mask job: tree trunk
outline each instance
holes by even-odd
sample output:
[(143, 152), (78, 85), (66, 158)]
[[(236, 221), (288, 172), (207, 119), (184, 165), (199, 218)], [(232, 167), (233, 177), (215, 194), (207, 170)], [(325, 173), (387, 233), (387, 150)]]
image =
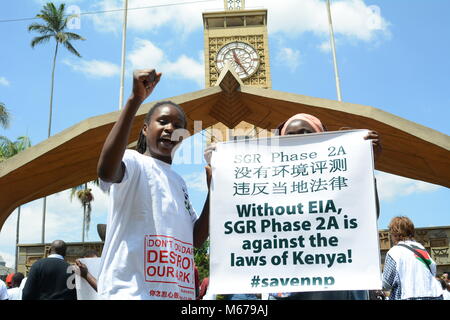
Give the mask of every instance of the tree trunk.
[[(50, 105), (49, 110), (49, 116), (48, 135), (48, 139), (51, 135), (52, 113), (53, 105), (54, 80), (56, 61), (56, 59), (58, 50), (58, 46), (59, 44), (57, 40), (56, 42), (55, 52), (54, 54), (52, 70), (51, 83)], [(43, 245), (45, 242), (45, 230), (46, 208), (46, 197), (44, 197), (43, 202), (42, 226), (42, 230), (41, 241)]]
[(21, 208), (19, 205), (18, 210), (17, 220), (16, 231), (16, 240), (15, 257), (15, 272), (18, 272), (18, 248), (19, 238), (19, 234), (20, 218)]
[(53, 102), (54, 82), (55, 69), (56, 65), (56, 60), (58, 49), (59, 42), (56, 42), (55, 52), (54, 55), (52, 71), (51, 82), (51, 92), (50, 99), (49, 118), (48, 133), (48, 137), (52, 136), (51, 135), (52, 116)]
[(85, 240), (85, 229), (86, 213), (86, 205), (84, 202), (83, 207), (83, 218), (82, 235), (82, 241), (84, 244)]
[[(85, 238), (85, 232), (86, 226), (85, 228), (86, 220), (86, 204), (87, 203), (83, 202), (83, 218), (82, 235), (82, 241), (84, 244)], [(87, 183), (85, 183), (84, 188), (85, 186), (85, 190), (87, 190)]]

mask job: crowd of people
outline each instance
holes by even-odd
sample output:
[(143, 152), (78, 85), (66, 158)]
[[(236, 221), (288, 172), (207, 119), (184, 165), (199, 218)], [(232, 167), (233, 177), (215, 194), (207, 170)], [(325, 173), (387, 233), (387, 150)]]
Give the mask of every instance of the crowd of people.
[[(178, 273), (174, 276), (174, 269), (142, 267), (148, 261), (172, 261), (178, 267), (191, 270), (190, 261), (194, 261), (194, 247), (200, 248), (209, 235), (209, 190), (212, 173), (210, 161), (215, 148), (214, 144), (207, 147), (205, 153), (208, 194), (202, 211), (198, 218), (190, 202), (186, 183), (171, 167), (173, 154), (183, 139), (175, 139), (174, 131), (187, 128), (187, 118), (182, 108), (174, 102), (168, 101), (159, 102), (147, 113), (139, 138), (136, 150), (127, 149), (136, 113), (143, 102), (154, 90), (163, 75), (152, 69), (134, 71), (132, 92), (117, 121), (109, 133), (99, 157), (97, 170), (102, 190), (110, 192), (111, 206), (107, 221), (108, 229), (101, 258), (99, 276), (93, 277), (83, 263), (77, 262), (81, 275), (95, 290), (102, 299), (199, 299), (212, 298), (207, 292), (208, 278), (200, 283), (194, 280), (194, 273)], [(383, 274), (383, 288), (390, 292), (389, 299), (448, 299), (448, 274), (436, 279), (436, 264), (422, 245), (414, 240), (414, 224), (406, 217), (396, 217), (390, 222), (389, 229), (394, 245), (387, 254)], [(67, 272), (69, 265), (65, 260), (66, 246), (62, 240), (52, 242), (51, 255), (36, 262), (31, 268), (23, 289), (11, 291), (5, 297), (17, 297), (21, 295), (22, 299), (76, 299), (75, 286), (70, 286), (68, 280), (71, 274)], [(384, 299), (383, 293), (363, 291), (319, 291), (321, 292), (273, 293), (266, 298), (277, 300), (349, 300)], [(280, 125), (279, 135), (320, 133), (327, 130), (319, 119), (309, 114), (297, 114)], [(381, 141), (377, 132), (371, 130), (364, 139), (371, 140), (375, 161), (381, 156)], [(152, 275), (162, 273), (172, 277), (171, 281), (156, 284)], [(261, 295), (229, 295), (228, 299), (261, 299)], [(155, 246), (158, 241), (178, 250), (183, 253), (169, 252)], [(185, 285), (197, 282), (195, 290)], [(377, 218), (379, 214), (378, 196), (376, 197)], [(13, 289), (22, 285), (18, 279)], [(17, 273), (17, 278), (24, 277)]]

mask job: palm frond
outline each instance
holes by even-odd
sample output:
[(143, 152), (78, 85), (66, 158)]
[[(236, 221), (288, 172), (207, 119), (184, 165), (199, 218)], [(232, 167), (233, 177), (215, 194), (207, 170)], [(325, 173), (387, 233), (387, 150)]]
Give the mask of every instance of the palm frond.
[(13, 141), (12, 141), (8, 138), (4, 136), (0, 136), (0, 157), (1, 161), (3, 161), (11, 157), (15, 154), (15, 147)]
[(9, 112), (3, 103), (0, 103), (0, 125), (5, 129), (9, 127), (10, 121), (10, 114)]
[(75, 49), (69, 41), (65, 41), (61, 43), (63, 44), (65, 48), (66, 47), (68, 51), (79, 57), (81, 57), (80, 53)]
[(35, 31), (41, 34), (45, 35), (54, 33), (54, 30), (50, 28), (46, 25), (41, 24), (37, 23), (33, 23), (28, 26), (28, 32)]
[(37, 45), (39, 45), (48, 42), (52, 37), (52, 35), (43, 35), (45, 36), (36, 37), (32, 39), (31, 43), (31, 47), (33, 48)]
[(65, 36), (66, 34), (67, 40), (86, 40), (86, 39), (79, 35), (75, 33), (71, 32), (64, 32)]
[(59, 23), (55, 17), (41, 14), (36, 15), (36, 17), (45, 21), (48, 28), (49, 28), (54, 32), (58, 32), (59, 30)]
[(85, 225), (86, 235), (88, 235), (90, 227), (91, 217), (92, 207), (90, 202), (86, 205), (85, 218)]
[(0, 136), (0, 147), (2, 148), (7, 145), (11, 144), (13, 142), (10, 139), (5, 136)]
[(17, 154), (22, 151), (31, 146), (31, 143), (29, 137), (23, 136), (20, 137), (15, 140), (17, 141), (13, 141), (8, 138), (4, 136), (0, 136), (0, 161), (3, 161)]
[(59, 30), (62, 30), (67, 27), (66, 26), (65, 8), (65, 4), (63, 3), (62, 2), (57, 10), (57, 13)]
[(31, 141), (29, 137), (27, 136), (20, 136), (19, 138), (18, 136), (16, 143), (18, 151), (22, 151), (30, 147), (31, 147)]
[(36, 15), (36, 17), (40, 18), (47, 22), (47, 25), (51, 28), (56, 32), (61, 30), (61, 28), (63, 25), (65, 5), (63, 4), (60, 5), (57, 9), (54, 4), (50, 2), (45, 5), (44, 6), (40, 14)]
[(71, 188), (70, 200), (72, 201), (75, 196), (77, 196), (78, 191), (83, 189), (85, 188), (84, 184), (80, 185), (79, 185)]

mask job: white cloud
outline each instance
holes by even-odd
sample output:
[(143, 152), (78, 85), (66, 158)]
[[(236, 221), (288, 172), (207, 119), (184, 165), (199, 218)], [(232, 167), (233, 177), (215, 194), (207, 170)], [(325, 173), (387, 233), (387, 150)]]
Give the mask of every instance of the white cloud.
[(182, 55), (172, 62), (169, 58), (162, 49), (161, 49), (148, 40), (137, 38), (135, 38), (133, 49), (127, 54), (127, 58), (130, 64), (128, 68), (133, 69), (147, 68), (154, 66), (166, 76), (174, 78), (180, 78), (194, 81), (200, 86), (204, 83), (204, 68), (202, 59), (199, 61), (186, 56), (187, 55)]
[(181, 55), (176, 61), (172, 62), (168, 61), (162, 65), (162, 69), (166, 74), (173, 75), (174, 77), (186, 79), (194, 81), (200, 86), (204, 83), (204, 68), (203, 63), (195, 60), (184, 55)]
[(289, 67), (290, 71), (292, 72), (296, 71), (299, 66), (301, 62), (301, 56), (300, 51), (290, 48), (286, 47), (282, 47), (279, 51), (276, 57), (277, 62), (281, 65), (283, 65), (287, 67)]
[(112, 77), (120, 74), (120, 67), (117, 65), (106, 61), (96, 60), (88, 60), (80, 59), (76, 60), (72, 59), (66, 59), (62, 62), (69, 66), (73, 70), (77, 72), (83, 73), (89, 77), (96, 78), (103, 78)]
[(331, 52), (331, 46), (330, 41), (324, 41), (318, 46), (321, 51), (325, 53)]
[(376, 174), (378, 194), (381, 201), (392, 201), (399, 197), (407, 196), (412, 194), (432, 192), (442, 187), (435, 185), (421, 181), (411, 179), (386, 173), (382, 172), (377, 172)]
[[(128, 9), (127, 29), (142, 32), (155, 31), (162, 27), (168, 26), (179, 32), (187, 34), (202, 27), (202, 22), (201, 13), (206, 9), (218, 9), (222, 8), (220, 2), (192, 3), (184, 5), (169, 5), (172, 4), (177, 4), (185, 2), (192, 2), (192, 0), (180, 0), (168, 2), (162, 0), (158, 1), (138, 0), (129, 0), (128, 5)], [(122, 27), (123, 15), (122, 11), (99, 14), (86, 16), (92, 20), (96, 29), (100, 31), (120, 33)], [(123, 9), (123, 0), (103, 0), (97, 2), (94, 7), (95, 10), (103, 11)]]
[(133, 49), (127, 54), (127, 58), (131, 65), (131, 68), (134, 69), (148, 68), (148, 66), (158, 66), (164, 61), (165, 57), (164, 52), (159, 48), (154, 45), (151, 41), (138, 38), (136, 38), (134, 42)]
[[(183, 34), (188, 34), (193, 31), (202, 28), (202, 12), (214, 10), (219, 11), (223, 10), (223, 2), (218, 0), (213, 2), (197, 3), (191, 3), (184, 5), (169, 5), (164, 1), (153, 1), (150, 6), (160, 6), (147, 9), (131, 10), (131, 8), (148, 7), (149, 3), (145, 0), (129, 0), (128, 28), (133, 31), (142, 32), (156, 31), (163, 27), (168, 27)], [(290, 37), (299, 35), (305, 32), (312, 32), (322, 36), (328, 36), (328, 17), (324, 0), (283, 0), (282, 2), (269, 0), (251, 0), (246, 3), (247, 9), (256, 8), (268, 8), (268, 25), (270, 33), (280, 33)], [(372, 41), (379, 35), (389, 35), (389, 23), (382, 17), (380, 7), (368, 5), (362, 0), (342, 0), (340, 1), (333, 1), (331, 6), (334, 31), (336, 35), (340, 35), (364, 41)], [(93, 20), (96, 30), (120, 33), (122, 25), (123, 12), (119, 12), (90, 15), (86, 16)], [(95, 10), (110, 10), (123, 8), (123, 0), (102, 0), (95, 5)], [(180, 0), (175, 3), (186, 2), (191, 2), (188, 0)]]
[(7, 86), (11, 85), (10, 84), (10, 82), (4, 77), (0, 77), (0, 85)]
[[(255, 0), (254, 3), (269, 10), (269, 19), (268, 24), (270, 33), (282, 33), (289, 36), (295, 36), (305, 32), (311, 32), (323, 36), (328, 36), (329, 30), (328, 17), (325, 2), (321, 0), (285, 0), (281, 6), (279, 2), (264, 0)], [(381, 16), (381, 10), (376, 6), (367, 6), (363, 0), (342, 0), (332, 2), (331, 7), (334, 33), (337, 35), (342, 35), (364, 41), (371, 41), (379, 34), (387, 35), (389, 23)]]
[[(198, 55), (198, 60), (184, 55), (184, 54), (172, 60), (167, 56), (163, 50), (148, 40), (136, 38), (132, 47), (127, 54), (127, 75), (131, 75), (131, 70), (138, 69), (147, 68), (155, 66), (160, 71), (164, 73), (167, 77), (190, 80), (195, 82), (201, 87), (204, 83), (204, 74), (203, 55), (201, 51)], [(76, 72), (82, 73), (89, 77), (96, 78), (100, 78), (113, 77), (120, 74), (120, 66), (106, 61), (97, 60), (73, 59), (66, 59), (62, 62)]]
[(6, 267), (13, 268), (15, 267), (15, 258), (14, 254), (16, 253), (11, 254), (10, 252), (6, 252), (0, 251), (0, 255), (3, 259), (5, 262)]

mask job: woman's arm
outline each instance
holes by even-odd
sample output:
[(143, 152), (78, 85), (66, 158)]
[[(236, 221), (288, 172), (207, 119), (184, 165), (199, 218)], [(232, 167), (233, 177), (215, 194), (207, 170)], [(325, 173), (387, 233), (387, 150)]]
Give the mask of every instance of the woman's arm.
[(133, 74), (133, 91), (126, 104), (117, 121), (108, 135), (102, 149), (97, 166), (97, 172), (100, 179), (107, 182), (120, 182), (124, 175), (124, 167), (122, 164), (122, 159), (127, 146), (130, 133), (134, 119), (136, 113), (143, 101), (150, 95), (160, 79), (162, 73), (156, 73), (154, 69), (147, 69), (145, 70), (135, 70)]
[(97, 281), (89, 272), (87, 266), (77, 259), (76, 262), (75, 262), (80, 271), (80, 276), (86, 280), (93, 289), (97, 292)]
[(194, 248), (200, 248), (209, 236), (209, 215), (210, 207), (209, 202), (210, 194), (209, 190), (211, 178), (211, 168), (208, 164), (205, 168), (207, 176), (208, 192), (202, 212), (200, 216), (195, 223), (194, 228)]
[[(379, 134), (375, 131), (372, 130), (363, 138), (370, 141), (371, 139), (374, 157), (374, 162), (376, 163), (379, 159), (381, 155), (382, 149), (381, 140)], [(379, 197), (377, 187), (377, 182), (375, 177), (374, 179), (375, 197), (376, 205), (376, 209), (377, 219), (379, 218), (380, 212), (380, 208)]]
[(209, 202), (210, 196), (210, 187), (212, 176), (212, 169), (210, 164), (212, 155), (212, 152), (216, 150), (215, 144), (213, 143), (205, 149), (204, 156), (208, 166), (205, 166), (206, 174), (207, 179), (208, 193), (202, 212), (200, 216), (195, 223), (193, 232), (194, 238), (194, 247), (200, 248), (209, 236), (209, 222), (210, 200)]
[(366, 136), (363, 138), (366, 140), (371, 140), (373, 150), (375, 164), (378, 161), (381, 155), (382, 151), (381, 139), (377, 131), (370, 130)]

